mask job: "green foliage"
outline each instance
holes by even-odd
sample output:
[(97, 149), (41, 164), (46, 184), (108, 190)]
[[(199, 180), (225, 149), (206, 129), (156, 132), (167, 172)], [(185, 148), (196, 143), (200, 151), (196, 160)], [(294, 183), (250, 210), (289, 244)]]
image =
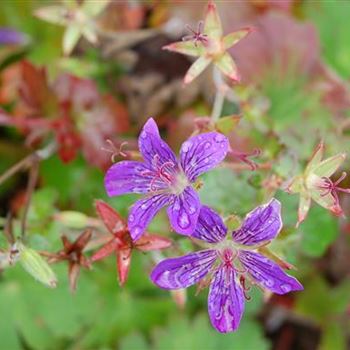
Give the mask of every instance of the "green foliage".
[(347, 79), (350, 75), (350, 63), (348, 59), (350, 52), (348, 42), (350, 34), (350, 29), (348, 23), (350, 12), (350, 3), (339, 0), (335, 0), (331, 1), (326, 1), (318, 2), (316, 7), (314, 3), (307, 1), (304, 2), (304, 11), (307, 18), (311, 19), (316, 26), (319, 32), (321, 41), (321, 47), (322, 53), (327, 63), (328, 63), (342, 76)]
[(313, 257), (322, 256), (325, 252), (328, 247), (332, 244), (337, 237), (339, 233), (338, 222), (335, 217), (331, 215), (328, 211), (314, 204), (311, 209), (307, 219), (300, 227), (300, 229), (303, 233), (303, 235), (301, 243), (301, 247), (304, 253), (308, 255)]
[(166, 328), (157, 328), (153, 333), (151, 337), (151, 344), (149, 344), (145, 338), (138, 334), (133, 334), (125, 338), (121, 344), (121, 350), (135, 349), (140, 350), (158, 350), (199, 349), (212, 350), (216, 349), (229, 350), (243, 350), (247, 349), (256, 350), (260, 350), (269, 349), (269, 342), (264, 338), (260, 328), (254, 320), (247, 320), (243, 321), (239, 333), (227, 334), (227, 335), (216, 333), (210, 325), (207, 316), (203, 312), (192, 319), (185, 319), (181, 316), (173, 317), (170, 321)]

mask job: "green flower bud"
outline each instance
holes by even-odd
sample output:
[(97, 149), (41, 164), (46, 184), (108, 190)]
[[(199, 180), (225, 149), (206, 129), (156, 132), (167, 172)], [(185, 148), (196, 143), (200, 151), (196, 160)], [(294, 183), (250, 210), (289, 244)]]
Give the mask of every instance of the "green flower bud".
[(48, 264), (39, 253), (32, 249), (25, 246), (20, 242), (16, 242), (14, 246), (17, 248), (20, 253), (19, 261), (23, 268), (38, 281), (42, 283), (51, 288), (55, 288), (57, 284), (57, 278), (55, 274)]

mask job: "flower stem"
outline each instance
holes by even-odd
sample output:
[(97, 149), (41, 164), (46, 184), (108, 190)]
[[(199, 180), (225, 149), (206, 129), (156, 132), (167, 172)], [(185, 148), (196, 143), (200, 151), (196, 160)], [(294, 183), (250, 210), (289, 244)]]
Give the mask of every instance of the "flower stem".
[(216, 93), (213, 107), (211, 115), (211, 118), (214, 123), (220, 118), (222, 111), (224, 103), (225, 97), (225, 85), (220, 71), (216, 68), (214, 68), (213, 73), (213, 80), (216, 87)]

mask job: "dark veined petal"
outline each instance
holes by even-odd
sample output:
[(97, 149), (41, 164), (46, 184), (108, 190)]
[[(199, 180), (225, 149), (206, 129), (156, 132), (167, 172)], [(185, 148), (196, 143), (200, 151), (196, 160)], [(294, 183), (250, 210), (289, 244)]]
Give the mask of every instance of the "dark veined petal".
[(170, 203), (174, 200), (174, 196), (167, 194), (159, 194), (151, 197), (145, 198), (137, 201), (132, 207), (129, 213), (128, 220), (128, 226), (131, 236), (134, 241), (140, 238), (149, 224), (153, 218), (158, 212), (162, 208)]
[(127, 193), (147, 193), (150, 189), (150, 185), (152, 181), (153, 177), (149, 168), (144, 164), (140, 162), (134, 161), (121, 161), (111, 166), (106, 173), (104, 182), (106, 191), (109, 196), (115, 196)]
[(160, 262), (152, 271), (150, 277), (154, 284), (164, 289), (175, 289), (186, 288), (198, 282), (206, 276), (210, 270), (217, 258), (217, 254), (215, 250), (204, 250), (179, 257), (167, 259)]
[(208, 298), (208, 310), (211, 322), (214, 328), (218, 330), (219, 332), (224, 333), (235, 331), (238, 327), (244, 310), (244, 295), (241, 287), (236, 280), (236, 274), (233, 268), (229, 266), (223, 265), (218, 268), (213, 277), (210, 287)]
[(170, 222), (173, 229), (177, 232), (184, 235), (191, 235), (196, 227), (201, 206), (198, 194), (191, 186), (187, 186), (181, 194), (174, 197), (174, 200), (167, 210)]
[(220, 215), (210, 208), (206, 206), (201, 206), (200, 213), (198, 219), (197, 225), (192, 235), (191, 236), (198, 239), (203, 240), (209, 243), (215, 243), (219, 242), (225, 238), (227, 231), (227, 229)]
[(206, 133), (195, 136), (189, 139), (183, 143), (180, 152), (181, 165), (185, 173), (190, 181), (194, 181), (198, 176), (218, 165), (225, 157), (227, 153), (229, 144), (228, 139), (222, 134), (215, 132), (209, 132), (211, 133)]
[(238, 243), (249, 246), (259, 244), (265, 241), (271, 240), (277, 236), (282, 227), (281, 209), (281, 205), (279, 201), (273, 198), (271, 201), (264, 205), (259, 206), (245, 216), (242, 226), (238, 230), (233, 232), (233, 240)]
[(151, 117), (146, 123), (143, 128), (140, 134), (138, 141), (140, 151), (145, 161), (151, 168), (155, 170), (159, 168), (166, 163), (170, 165), (170, 163), (173, 164), (174, 168), (177, 167), (177, 160), (175, 155), (168, 145), (161, 139), (157, 125)]
[(297, 279), (285, 273), (282, 268), (275, 263), (269, 259), (258, 253), (251, 251), (240, 250), (239, 255), (239, 259), (253, 279), (263, 287), (277, 294), (285, 294), (292, 291), (303, 290), (303, 286), (299, 283)]
[(117, 233), (121, 231), (125, 231), (127, 228), (127, 226), (123, 219), (116, 210), (102, 200), (96, 200), (95, 203), (96, 210), (99, 216), (102, 220), (109, 231), (113, 234)]

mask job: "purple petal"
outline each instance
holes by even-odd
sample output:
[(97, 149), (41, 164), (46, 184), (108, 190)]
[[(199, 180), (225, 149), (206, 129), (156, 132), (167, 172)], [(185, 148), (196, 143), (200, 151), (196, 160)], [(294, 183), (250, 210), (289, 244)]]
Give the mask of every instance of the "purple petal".
[(198, 282), (207, 275), (217, 258), (216, 250), (204, 250), (179, 257), (163, 260), (154, 268), (150, 276), (151, 280), (159, 287), (165, 289), (175, 289), (186, 288)]
[(250, 246), (251, 245), (259, 244), (262, 242), (271, 240), (277, 236), (282, 227), (281, 209), (281, 205), (279, 201), (273, 198), (269, 203), (258, 207), (246, 215), (242, 225), (238, 230), (233, 232), (233, 240), (237, 243)]
[(105, 178), (105, 186), (108, 196), (114, 196), (119, 195), (127, 193), (145, 193), (149, 192), (151, 183), (153, 178), (154, 177), (150, 175), (151, 171), (147, 168), (145, 164), (135, 161), (121, 161), (111, 166), (106, 173)]
[(191, 236), (210, 243), (215, 243), (219, 242), (225, 238), (227, 231), (227, 229), (221, 217), (215, 211), (210, 208), (206, 206), (201, 206), (200, 212), (195, 230)]
[(166, 163), (173, 166), (173, 170), (175, 171), (177, 167), (177, 160), (175, 155), (168, 145), (161, 139), (159, 133), (158, 128), (154, 120), (151, 117), (146, 123), (143, 128), (140, 134), (139, 139), (139, 148), (142, 155), (146, 163), (151, 166), (154, 170), (158, 169)]
[(303, 290), (303, 286), (297, 281), (297, 279), (287, 274), (275, 263), (269, 259), (256, 252), (248, 251), (241, 250), (239, 254), (239, 259), (253, 279), (263, 287), (277, 294), (285, 294), (289, 292), (299, 290)]
[(0, 45), (23, 44), (27, 41), (26, 35), (22, 33), (10, 28), (3, 27), (1, 28), (0, 26)]
[(210, 288), (208, 298), (208, 310), (211, 322), (214, 328), (218, 330), (219, 332), (224, 333), (235, 331), (238, 327), (244, 310), (244, 295), (241, 286), (237, 283), (234, 268), (223, 265), (215, 272)]
[(191, 235), (196, 227), (201, 206), (198, 194), (191, 186), (187, 186), (185, 190), (179, 195), (175, 196), (174, 202), (169, 207), (167, 211), (171, 225), (175, 231), (181, 234), (186, 235)]
[(138, 239), (142, 235), (149, 224), (158, 211), (168, 204), (173, 200), (173, 196), (168, 194), (160, 194), (139, 200), (133, 205), (129, 213), (128, 220), (128, 226), (131, 236), (134, 241)]
[(229, 144), (228, 139), (222, 134), (215, 132), (209, 132), (211, 133), (206, 133), (195, 136), (189, 139), (183, 143), (180, 152), (181, 165), (185, 173), (190, 181), (194, 181), (198, 176), (219, 164), (225, 157), (227, 153)]

